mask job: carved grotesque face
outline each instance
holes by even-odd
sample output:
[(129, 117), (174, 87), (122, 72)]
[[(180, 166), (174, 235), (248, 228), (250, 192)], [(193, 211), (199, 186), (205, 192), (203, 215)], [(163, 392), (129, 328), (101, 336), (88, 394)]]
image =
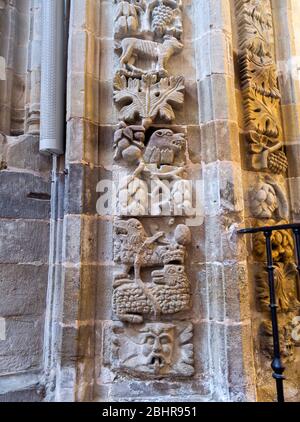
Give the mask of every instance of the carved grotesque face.
[(143, 344), (142, 351), (143, 355), (147, 358), (147, 365), (152, 369), (154, 373), (159, 373), (162, 369), (170, 366), (171, 365), (174, 346), (174, 333), (175, 327), (171, 325), (169, 326), (158, 324), (149, 324), (146, 331), (142, 331), (143, 339)]

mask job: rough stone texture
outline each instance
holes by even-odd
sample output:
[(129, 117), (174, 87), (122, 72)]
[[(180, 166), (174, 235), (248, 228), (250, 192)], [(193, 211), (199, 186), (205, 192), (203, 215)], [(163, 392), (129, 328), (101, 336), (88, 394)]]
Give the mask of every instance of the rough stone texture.
[[(38, 127), (32, 128), (37, 122), (39, 95), (39, 87), (38, 64), (40, 53), (37, 45), (33, 42), (33, 38), (37, 39), (40, 25), (39, 10), (40, 0), (6, 1), (6, 7), (0, 7), (0, 56), (5, 57), (5, 80), (0, 82), (0, 249), (0, 317), (5, 318), (6, 334), (5, 340), (0, 341), (0, 402), (42, 401), (39, 385), (43, 371), (44, 327), (48, 278), (49, 230), (51, 187), (50, 174), (51, 158), (39, 155), (39, 146)], [(37, 136), (27, 135), (28, 131)], [(27, 56), (31, 57), (29, 65)]]
[[(189, 178), (200, 179), (201, 215), (191, 226), (191, 243), (187, 248), (186, 270), (192, 295), (192, 308), (164, 317), (163, 323), (184, 326), (188, 321), (193, 325), (193, 337), (193, 372), (158, 379), (148, 370), (120, 365), (120, 358), (112, 362), (112, 327), (119, 326), (112, 308), (114, 273), (121, 272), (121, 266), (113, 263), (113, 214), (98, 215), (96, 209), (100, 194), (96, 186), (101, 179), (113, 181), (133, 168), (124, 168), (113, 160), (113, 137), (119, 114), (113, 103), (113, 77), (120, 64), (119, 57), (114, 51), (114, 2), (110, 0), (71, 0), (68, 54), (66, 124), (66, 156), (53, 159), (39, 155), (38, 148), (40, 77), (40, 0), (11, 1), (7, 9), (0, 6), (0, 56), (4, 57), (6, 81), (0, 79), (0, 131), (0, 163), (0, 316), (6, 319), (6, 340), (0, 342), (0, 401), (168, 401), (274, 401), (276, 388), (271, 377), (270, 362), (261, 351), (259, 326), (262, 318), (256, 304), (255, 275), (257, 264), (252, 253), (252, 242), (237, 236), (237, 228), (264, 220), (253, 204), (252, 190), (261, 198), (262, 183), (269, 183), (266, 173), (249, 170), (238, 59), (239, 45), (236, 17), (236, 0), (183, 0), (183, 51), (169, 59), (168, 71), (185, 77), (185, 98), (183, 108), (176, 111), (174, 125), (165, 125), (178, 133), (185, 133), (188, 142), (186, 171)], [(281, 196), (281, 211), (271, 204), (268, 209), (277, 222), (287, 215), (286, 202), (291, 202), (292, 219), (300, 219), (299, 166), (299, 82), (292, 68), (279, 74), (284, 135), (290, 167), (288, 177), (275, 175), (270, 186), (276, 186), (275, 194)], [(276, 56), (279, 69), (286, 69), (300, 52), (298, 0), (272, 0)], [(295, 351), (295, 361), (287, 364), (286, 396), (289, 401), (299, 401), (299, 346)], [(149, 237), (161, 229), (171, 231), (175, 221), (161, 217), (142, 219)], [(128, 347), (123, 337), (120, 344)], [(184, 217), (176, 222), (186, 223)], [(50, 178), (51, 161), (53, 170)]]

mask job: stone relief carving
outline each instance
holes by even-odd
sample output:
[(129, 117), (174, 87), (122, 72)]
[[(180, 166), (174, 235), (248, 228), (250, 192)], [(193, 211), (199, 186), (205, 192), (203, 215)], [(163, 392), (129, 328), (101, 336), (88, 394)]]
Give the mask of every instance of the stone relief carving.
[(277, 216), (281, 219), (288, 219), (289, 214), (289, 210), (288, 201), (284, 190), (272, 177), (266, 176), (263, 180), (258, 183), (250, 192), (250, 206), (252, 214), (254, 217), (262, 219), (272, 219)]
[[(176, 224), (175, 218), (170, 225), (176, 225), (173, 234), (168, 234), (156, 227), (149, 236), (140, 220), (136, 218), (124, 219), (125, 216), (159, 216), (167, 206), (169, 215), (176, 208), (185, 212), (192, 207), (192, 192), (185, 177), (187, 142), (185, 134), (168, 128), (153, 127), (153, 124), (170, 123), (175, 120), (175, 109), (183, 105), (185, 88), (183, 77), (168, 76), (168, 60), (182, 50), (182, 0), (114, 0), (115, 6), (114, 32), (116, 50), (120, 51), (120, 66), (114, 77), (114, 101), (118, 109), (120, 122), (114, 135), (114, 160), (124, 171), (118, 194), (119, 215), (123, 218), (114, 219), (114, 262), (123, 269), (114, 275), (113, 294), (113, 311), (120, 322), (114, 326), (113, 366), (115, 370), (137, 377), (143, 376), (158, 379), (165, 377), (193, 375), (192, 324), (183, 322), (174, 324), (163, 322), (163, 318), (188, 309), (191, 304), (190, 284), (185, 267), (186, 246), (192, 241), (189, 228), (183, 224)], [(169, 199), (160, 193), (170, 189)], [(152, 321), (146, 324), (145, 319)]]
[[(271, 239), (273, 260), (276, 264), (276, 262), (286, 262), (292, 260), (294, 257), (294, 242), (292, 234), (287, 230), (280, 231), (273, 231)], [(265, 238), (263, 233), (258, 233), (253, 236), (253, 244), (254, 254), (257, 260), (262, 262), (266, 262), (266, 258)], [(273, 220), (269, 220), (268, 225), (287, 224), (287, 221), (281, 221), (277, 223)], [(261, 222), (257, 226), (263, 227), (265, 224)]]
[(120, 109), (119, 118), (127, 123), (137, 124), (137, 120), (142, 119), (141, 123), (147, 130), (157, 117), (168, 123), (172, 122), (175, 118), (173, 107), (182, 106), (184, 101), (184, 91), (185, 89), (183, 77), (176, 77), (164, 78), (158, 81), (157, 76), (148, 74), (143, 76), (141, 80), (137, 79), (127, 78), (119, 73), (117, 73), (114, 82), (114, 100), (116, 104)]
[[(275, 263), (275, 286), (278, 303), (278, 312), (283, 313), (287, 313), (295, 310), (300, 309), (300, 304), (298, 296), (297, 284), (297, 269), (294, 263), (290, 262), (285, 263), (281, 262)], [(265, 271), (261, 271), (257, 278), (257, 297), (262, 311), (268, 312), (270, 303), (269, 294), (269, 289), (267, 273)]]
[(194, 372), (193, 363), (193, 346), (192, 341), (193, 331), (193, 327), (191, 323), (182, 322), (172, 323), (161, 323), (157, 322), (131, 327), (115, 324), (113, 328), (113, 341), (112, 360), (114, 369), (133, 376), (160, 379), (168, 377), (188, 377), (192, 376)]
[(145, 130), (143, 126), (127, 126), (123, 121), (115, 134), (115, 160), (137, 165), (132, 174), (120, 181), (118, 194), (119, 214), (124, 216), (163, 215), (194, 215), (192, 196), (192, 184), (184, 179), (185, 175), (187, 141), (184, 133), (176, 133), (170, 129), (159, 128), (149, 135), (145, 135)]
[(144, 149), (145, 135), (145, 130), (144, 126), (139, 125), (131, 126), (127, 126), (125, 122), (121, 122), (118, 127), (114, 135), (114, 148), (115, 152), (114, 157), (115, 161), (123, 159), (126, 163), (130, 164), (138, 162), (141, 158)]
[(239, 56), (241, 76), (241, 85), (245, 110), (245, 122), (249, 147), (251, 167), (256, 170), (268, 170), (272, 173), (279, 174), (286, 172), (288, 164), (283, 145), (283, 136), (280, 103), (281, 98), (279, 90), (274, 55), (274, 36), (270, 0), (265, 0), (258, 2), (254, 0), (236, 0), (237, 8), (240, 52)]
[(190, 285), (183, 265), (165, 265), (162, 270), (156, 270), (151, 273), (151, 283), (148, 283), (147, 287), (143, 289), (133, 280), (126, 279), (115, 282), (114, 285), (113, 307), (116, 314), (121, 321), (135, 323), (139, 323), (143, 321), (142, 315), (147, 315), (154, 314), (155, 316), (173, 314), (190, 308)]
[[(300, 299), (299, 278), (297, 268), (293, 261), (294, 259), (294, 243), (293, 238), (289, 231), (274, 232), (271, 239), (272, 243), (272, 253), (274, 265), (275, 290), (277, 301), (278, 322), (279, 324), (281, 349), (283, 356), (286, 360), (292, 360), (294, 356), (294, 349), (297, 344), (292, 336), (294, 318), (299, 315), (300, 307)], [(263, 353), (270, 358), (273, 352), (272, 323), (271, 325), (269, 305), (270, 304), (268, 274), (262, 265), (258, 265), (256, 279), (256, 291), (259, 308), (263, 315), (263, 320), (261, 324), (261, 345)], [(261, 234), (254, 237), (254, 245), (256, 258), (260, 261), (266, 261), (264, 240)], [(270, 224), (274, 224), (271, 219)]]
[[(190, 307), (190, 285), (185, 270), (184, 261), (185, 263), (186, 245), (192, 240), (189, 228), (184, 225), (177, 225), (174, 234), (174, 240), (169, 240), (164, 232), (158, 232), (152, 236), (147, 235), (141, 222), (136, 219), (114, 221), (114, 258), (116, 263), (123, 265), (123, 271), (115, 275), (113, 301), (113, 309), (120, 320), (132, 323), (141, 323), (145, 314), (157, 316), (164, 314), (174, 314)], [(142, 281), (142, 268), (152, 268), (149, 282)], [(160, 266), (160, 270), (154, 269)]]
[(114, 22), (115, 37), (117, 38), (122, 37), (128, 35), (136, 35), (140, 24), (140, 17), (144, 10), (145, 4), (144, 0), (114, 0), (114, 3), (117, 3), (117, 5)]
[(136, 36), (140, 38), (151, 39), (160, 39), (167, 35), (180, 39), (183, 31), (182, 20), (182, 0), (113, 0), (117, 4), (114, 23), (115, 36), (116, 40), (128, 36)]
[[(177, 54), (182, 50), (183, 46), (175, 37), (169, 36), (165, 36), (162, 43), (148, 40), (143, 40), (136, 38), (126, 38), (122, 40), (119, 48), (123, 51), (120, 60), (121, 68), (120, 73), (131, 77), (137, 77), (137, 78), (150, 73), (164, 77), (168, 76), (167, 67), (169, 59), (175, 54)], [(152, 61), (152, 68), (144, 70), (135, 66), (136, 61), (140, 59), (147, 59)]]
[[(295, 315), (293, 313), (289, 314), (279, 314), (278, 318), (279, 335), (281, 354), (285, 362), (285, 363), (294, 361), (294, 356), (296, 343), (293, 339), (292, 334), (294, 327), (292, 322)], [(267, 319), (262, 322), (261, 327), (261, 349), (264, 354), (267, 358), (272, 359), (273, 357), (273, 346), (272, 325), (270, 320)]]

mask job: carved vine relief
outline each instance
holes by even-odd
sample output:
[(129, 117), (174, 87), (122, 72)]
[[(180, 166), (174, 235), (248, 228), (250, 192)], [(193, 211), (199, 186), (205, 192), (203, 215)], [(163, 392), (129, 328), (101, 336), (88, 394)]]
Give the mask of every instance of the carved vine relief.
[(245, 112), (245, 122), (250, 155), (251, 167), (256, 170), (267, 170), (274, 174), (285, 174), (288, 165), (283, 146), (283, 135), (280, 105), (281, 96), (279, 91), (274, 54), (274, 38), (270, 0), (236, 0), (238, 16), (239, 43), (240, 51), (239, 55), (241, 78), (241, 83)]
[[(183, 214), (192, 208), (191, 197), (185, 178), (186, 155), (188, 142), (185, 131), (170, 126), (175, 119), (176, 109), (184, 104), (185, 83), (182, 76), (169, 75), (168, 63), (172, 56), (181, 52), (183, 48), (182, 0), (114, 0), (115, 7), (114, 31), (116, 52), (119, 56), (119, 65), (114, 78), (114, 99), (120, 122), (115, 131), (113, 145), (115, 166), (125, 173), (119, 185), (118, 200), (118, 216), (114, 223), (114, 262), (121, 269), (114, 274), (113, 308), (116, 318), (120, 321), (113, 326), (113, 349), (112, 363), (113, 369), (135, 377), (145, 377), (156, 378), (193, 375), (193, 324), (182, 322), (170, 322), (170, 318), (178, 313), (189, 309), (191, 304), (190, 282), (186, 270), (186, 256), (191, 237), (189, 228), (173, 219), (171, 232), (147, 229), (141, 217), (146, 216), (155, 217), (161, 215), (166, 206), (171, 216), (174, 205), (182, 210)], [(149, 193), (159, 196), (167, 181), (170, 187), (173, 205), (160, 199), (149, 207)]]
[[(298, 271), (294, 262), (294, 243), (292, 234), (286, 230), (273, 232), (271, 240), (272, 246), (272, 253), (275, 270), (275, 290), (277, 299), (278, 323), (279, 325), (281, 349), (283, 356), (286, 360), (292, 360), (294, 356), (294, 350), (296, 343), (292, 336), (292, 332), (294, 328), (293, 324), (295, 319), (299, 314), (300, 308), (300, 296)], [(273, 349), (272, 326), (270, 318), (269, 302), (270, 304), (268, 277), (264, 264), (266, 259), (265, 253), (265, 243), (264, 236), (262, 233), (254, 236), (254, 249), (256, 260), (262, 264), (257, 265), (256, 288), (258, 304), (263, 316), (261, 327), (262, 339), (261, 337), (262, 350), (268, 357), (272, 357)], [(276, 222), (271, 220), (270, 225)], [(282, 225), (286, 221), (280, 221)]]
[[(239, 46), (240, 78), (244, 105), (246, 138), (249, 146), (250, 168), (261, 173), (257, 178), (257, 183), (249, 190), (249, 208), (257, 226), (267, 226), (287, 223), (289, 218), (289, 210), (286, 184), (284, 178), (288, 165), (283, 145), (283, 133), (280, 104), (281, 98), (277, 76), (274, 49), (274, 32), (273, 28), (271, 4), (270, 0), (236, 0)], [(272, 252), (275, 269), (276, 294), (278, 302), (278, 319), (282, 352), (286, 360), (292, 360), (295, 344), (292, 338), (293, 322), (300, 309), (300, 294), (298, 277), (294, 262), (294, 244), (292, 235), (287, 231), (274, 231), (272, 237)], [(261, 332), (261, 349), (268, 356), (272, 356), (272, 326), (270, 317), (268, 276), (265, 270), (266, 254), (264, 234), (254, 235), (253, 242), (253, 249), (257, 272), (256, 279), (256, 294), (258, 305), (262, 315)]]

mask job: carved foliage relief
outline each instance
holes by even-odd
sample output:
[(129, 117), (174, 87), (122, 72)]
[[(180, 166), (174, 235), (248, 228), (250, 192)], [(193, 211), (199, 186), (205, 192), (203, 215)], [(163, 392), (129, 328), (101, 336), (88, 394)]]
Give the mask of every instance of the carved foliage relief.
[[(284, 144), (281, 114), (281, 97), (279, 89), (275, 59), (273, 19), (270, 0), (236, 0), (239, 50), (240, 77), (244, 109), (246, 138), (249, 146), (250, 168), (261, 174), (255, 174), (256, 184), (249, 189), (249, 206), (251, 218), (251, 224), (259, 227), (286, 224), (289, 218), (289, 210), (287, 190), (284, 177), (286, 173), (288, 165), (284, 149)], [(272, 237), (272, 252), (275, 269), (275, 285), (278, 308), (278, 319), (280, 335), (281, 349), (286, 360), (293, 360), (295, 343), (292, 338), (293, 322), (300, 310), (299, 281), (294, 261), (294, 242), (290, 231), (274, 231)], [(260, 333), (261, 349), (268, 357), (272, 356), (273, 350), (268, 275), (265, 269), (266, 258), (266, 243), (264, 233), (253, 236), (253, 252), (255, 267), (256, 296), (258, 308), (260, 312)]]
[[(185, 129), (171, 126), (175, 119), (177, 109), (184, 104), (185, 81), (181, 75), (169, 75), (169, 59), (183, 50), (182, 35), (183, 31), (182, 18), (183, 9), (181, 0), (114, 0), (115, 8), (114, 31), (116, 53), (119, 57), (119, 65), (114, 78), (114, 101), (118, 112), (119, 122), (114, 134), (113, 146), (115, 166), (123, 176), (119, 184), (117, 216), (114, 222), (114, 260), (116, 267), (113, 288), (113, 311), (117, 320), (112, 327), (112, 366), (115, 371), (134, 377), (154, 378), (191, 376), (194, 372), (193, 363), (193, 327), (191, 323), (173, 321), (177, 314), (191, 307), (191, 290), (186, 268), (186, 259), (191, 238), (190, 229), (175, 218), (170, 220), (169, 228), (149, 225), (143, 217), (154, 218), (161, 215), (166, 206), (170, 216), (175, 205), (181, 209), (183, 214), (192, 208), (191, 200), (185, 173), (188, 140)], [(172, 204), (161, 196), (167, 182), (171, 190)], [(149, 207), (149, 191), (160, 199)]]
[[(286, 230), (273, 232), (271, 240), (272, 244), (272, 253), (275, 270), (275, 289), (277, 301), (278, 322), (279, 326), (281, 349), (283, 356), (286, 360), (292, 360), (294, 356), (294, 349), (297, 343), (293, 339), (292, 332), (294, 328), (293, 322), (298, 315), (300, 310), (299, 283), (298, 271), (294, 262), (294, 242), (292, 234)], [(263, 316), (263, 320), (261, 326), (261, 335), (262, 351), (270, 358), (273, 352), (272, 323), (271, 325), (269, 303), (270, 305), (268, 277), (264, 264), (266, 261), (265, 242), (264, 235), (261, 233), (254, 236), (254, 252), (257, 261), (262, 263), (257, 267), (256, 284), (256, 291), (259, 308)], [(275, 221), (270, 220), (270, 224), (276, 225)], [(284, 224), (285, 220), (279, 223)]]
[(279, 90), (274, 55), (274, 35), (272, 21), (272, 16), (270, 0), (236, 0), (238, 17), (239, 43), (240, 51), (239, 55), (242, 91), (245, 113), (245, 122), (250, 155), (251, 167), (255, 170), (267, 170), (274, 174), (285, 174), (288, 165), (283, 146), (283, 136), (280, 103), (281, 98)]

